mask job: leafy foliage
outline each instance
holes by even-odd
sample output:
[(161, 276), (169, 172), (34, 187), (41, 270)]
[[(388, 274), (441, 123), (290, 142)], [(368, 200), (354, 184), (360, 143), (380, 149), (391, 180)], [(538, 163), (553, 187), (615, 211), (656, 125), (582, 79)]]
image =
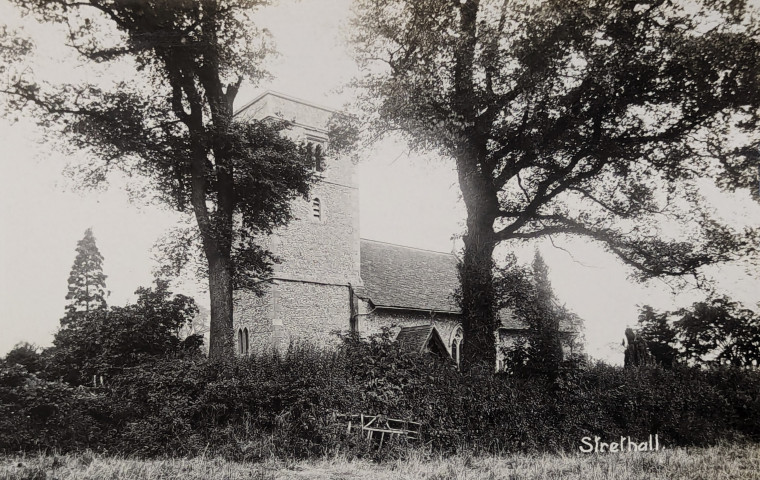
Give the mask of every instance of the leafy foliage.
[[(213, 359), (233, 355), (232, 288), (250, 286), (254, 279), (269, 275), (273, 256), (255, 242), (256, 236), (288, 223), (292, 198), (307, 195), (313, 175), (304, 152), (281, 134), (287, 122), (244, 122), (234, 118), (234, 102), (243, 81), (256, 81), (263, 76), (262, 61), (270, 51), (265, 33), (257, 29), (252, 15), (266, 0), (141, 1), (66, 1), (14, 0), (15, 5), (43, 22), (66, 26), (69, 33), (66, 44), (74, 49), (88, 70), (107, 65), (135, 69), (133, 76), (118, 72), (121, 79), (110, 84), (49, 84), (35, 77), (30, 68), (11, 68), (2, 87), (10, 111), (29, 111), (43, 128), (60, 136), (72, 147), (92, 154), (91, 163), (82, 166), (88, 183), (101, 184), (115, 168), (148, 178), (158, 198), (195, 218), (197, 239), (205, 259), (211, 300), (210, 353)], [(21, 61), (13, 55), (31, 49), (13, 33), (4, 29), (0, 52), (12, 67)]]
[(91, 445), (96, 448), (106, 438), (108, 403), (86, 391), (81, 390), (61, 382), (52, 382), (41, 379), (25, 370), (21, 365), (0, 365), (0, 450), (5, 452), (36, 451), (47, 449), (72, 450), (85, 448)]
[(639, 327), (639, 335), (646, 341), (647, 347), (653, 358), (656, 363), (666, 368), (671, 368), (675, 366), (679, 358), (680, 353), (676, 346), (678, 345), (676, 329), (668, 322), (668, 317), (667, 313), (658, 313), (651, 307), (646, 305), (641, 308), (638, 319)]
[(103, 258), (98, 249), (91, 228), (87, 228), (83, 238), (77, 244), (76, 250), (77, 254), (68, 279), (68, 292), (66, 296), (67, 303), (65, 316), (61, 321), (63, 326), (92, 311), (106, 309), (106, 277), (103, 273), (102, 266)]
[(379, 450), (357, 435), (347, 433), (344, 414), (378, 414), (422, 422), (423, 443), (435, 452), (576, 451), (582, 436), (647, 438), (656, 432), (664, 446), (709, 445), (723, 440), (760, 439), (760, 373), (726, 367), (709, 370), (679, 367), (672, 371), (650, 366), (633, 369), (596, 365), (587, 369), (562, 371), (555, 377), (494, 375), (490, 369), (472, 369), (462, 372), (435, 357), (405, 354), (385, 333), (366, 340), (348, 336), (339, 350), (328, 351), (294, 344), (285, 353), (269, 352), (212, 363), (199, 356), (160, 356), (116, 372), (102, 388), (73, 388), (65, 383), (42, 380), (16, 365), (0, 368), (0, 451), (11, 451), (53, 448), (63, 452), (88, 448), (113, 454), (149, 456), (183, 455), (220, 455), (232, 459), (253, 461), (274, 456), (290, 459), (343, 452), (348, 456), (391, 458), (404, 453), (392, 445)]
[(548, 267), (537, 250), (531, 268), (518, 265), (515, 255), (509, 255), (504, 265), (497, 269), (494, 280), (498, 308), (508, 312), (524, 322), (527, 329), (525, 338), (504, 352), (507, 362), (507, 368), (513, 371), (530, 374), (539, 373), (556, 375), (563, 360), (563, 343), (571, 350), (578, 344), (582, 321), (557, 300), (548, 277)]
[[(493, 363), (494, 302), (491, 271), (493, 250), (498, 242), (556, 236), (582, 236), (595, 241), (630, 266), (639, 278), (698, 275), (704, 265), (738, 258), (756, 250), (756, 232), (735, 230), (717, 219), (700, 193), (697, 182), (705, 177), (728, 189), (749, 187), (753, 182), (760, 128), (760, 92), (754, 87), (760, 72), (759, 26), (748, 2), (629, 0), (556, 0), (532, 1), (472, 0), (456, 2), (429, 0), (360, 0), (352, 30), (356, 54), (365, 72), (357, 82), (364, 92), (362, 103), (377, 132), (403, 131), (416, 149), (436, 150), (456, 164), (467, 217), (462, 280), (465, 360)], [(659, 219), (680, 225), (676, 235), (666, 234), (656, 227)]]
[(41, 371), (45, 368), (45, 360), (42, 355), (40, 348), (28, 342), (20, 342), (13, 347), (6, 355), (3, 361), (8, 366), (19, 365), (31, 373), (37, 373)]
[(49, 362), (47, 373), (51, 378), (62, 378), (67, 382), (74, 385), (88, 384), (94, 376), (105, 376), (107, 381), (116, 373), (154, 359), (175, 354), (193, 355), (198, 353), (203, 341), (200, 335), (190, 335), (182, 341), (178, 336), (180, 329), (192, 320), (198, 310), (193, 299), (182, 295), (171, 295), (166, 281), (158, 281), (155, 288), (141, 288), (136, 291), (138, 298), (136, 304), (89, 312), (77, 321), (62, 328), (56, 333), (53, 347), (45, 352)]
[(648, 306), (644, 306), (639, 317), (640, 333), (646, 339), (655, 358), (664, 365), (669, 366), (677, 362), (688, 364), (710, 365), (715, 364), (727, 364), (743, 367), (752, 367), (760, 364), (760, 315), (723, 296), (695, 303), (689, 308), (684, 308), (671, 312), (660, 313)]

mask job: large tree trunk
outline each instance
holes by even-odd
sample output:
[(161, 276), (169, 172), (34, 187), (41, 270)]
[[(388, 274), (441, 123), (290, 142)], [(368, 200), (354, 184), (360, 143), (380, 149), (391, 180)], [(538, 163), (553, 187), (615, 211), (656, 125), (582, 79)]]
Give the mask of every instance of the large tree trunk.
[(229, 258), (223, 258), (217, 254), (208, 257), (209, 273), (210, 315), (210, 331), (209, 358), (213, 360), (220, 360), (231, 357), (234, 353), (233, 305), (232, 296), (232, 278), (231, 263)]
[(464, 255), (459, 269), (461, 290), (461, 302), (463, 330), (462, 362), (464, 369), (479, 363), (494, 369), (496, 364), (496, 351), (495, 332), (498, 326), (496, 317), (493, 278), (493, 253), (497, 242), (494, 236), (493, 226), (498, 208), (498, 201), (492, 185), (478, 167), (477, 148), (472, 148), (470, 143), (459, 150), (457, 157), (457, 167), (460, 186), (467, 211), (467, 231), (464, 237)]
[(496, 357), (495, 332), (496, 320), (493, 284), (493, 252), (496, 244), (493, 233), (493, 226), (498, 210), (498, 198), (488, 171), (483, 169), (488, 150), (487, 146), (488, 136), (484, 134), (484, 126), (479, 118), (475, 102), (473, 74), (477, 42), (477, 18), (480, 4), (478, 0), (471, 0), (467, 2), (459, 2), (461, 39), (456, 49), (453, 110), (457, 115), (457, 123), (461, 122), (463, 141), (456, 149), (455, 155), (460, 186), (467, 211), (467, 232), (464, 238), (464, 257), (460, 267), (461, 302), (463, 330), (462, 361), (463, 369), (478, 364), (495, 369)]
[[(194, 155), (192, 159), (192, 185), (191, 198), (193, 209), (199, 229), (208, 266), (210, 303), (210, 323), (209, 356), (210, 360), (217, 361), (229, 358), (234, 354), (233, 310), (232, 293), (233, 288), (231, 252), (232, 234), (232, 203), (231, 172), (217, 172), (218, 190), (217, 209), (212, 215), (207, 208), (207, 185), (205, 166), (207, 159), (206, 145), (200, 140), (196, 138), (193, 145)], [(217, 165), (224, 163), (224, 159), (216, 158)]]
[(495, 246), (491, 229), (469, 227), (464, 239), (464, 254), (460, 269), (462, 318), (464, 339), (462, 347), (462, 364), (464, 369), (475, 364), (482, 364), (495, 369), (496, 359), (495, 332), (498, 326), (496, 316), (493, 283), (493, 253)]

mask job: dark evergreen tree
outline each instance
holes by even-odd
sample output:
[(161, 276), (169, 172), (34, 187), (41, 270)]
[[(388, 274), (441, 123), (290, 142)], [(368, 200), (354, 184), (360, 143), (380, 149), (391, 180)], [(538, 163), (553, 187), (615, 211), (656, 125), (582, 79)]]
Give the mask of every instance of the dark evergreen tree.
[(562, 347), (560, 329), (561, 316), (565, 312), (558, 303), (549, 279), (549, 269), (540, 253), (536, 249), (532, 266), (533, 283), (536, 292), (535, 299), (535, 315), (530, 320), (529, 324), (531, 343), (529, 347), (529, 352), (532, 363), (533, 369), (542, 371), (552, 374), (557, 372), (562, 360)]
[(62, 325), (67, 325), (81, 316), (92, 311), (107, 309), (106, 296), (106, 277), (102, 268), (103, 258), (97, 246), (91, 227), (85, 231), (84, 237), (77, 244), (76, 250), (77, 254), (68, 279), (68, 292), (66, 296), (67, 303), (65, 316), (61, 321)]
[(569, 342), (573, 339), (563, 339), (562, 326), (579, 329), (580, 319), (557, 301), (548, 276), (548, 267), (537, 250), (531, 267), (520, 266), (513, 255), (507, 257), (505, 264), (496, 270), (494, 285), (498, 309), (509, 309), (526, 327), (526, 335), (523, 342), (518, 342), (516, 346), (507, 353), (508, 367), (512, 369), (524, 369), (530, 373), (556, 374), (563, 360), (563, 341)]

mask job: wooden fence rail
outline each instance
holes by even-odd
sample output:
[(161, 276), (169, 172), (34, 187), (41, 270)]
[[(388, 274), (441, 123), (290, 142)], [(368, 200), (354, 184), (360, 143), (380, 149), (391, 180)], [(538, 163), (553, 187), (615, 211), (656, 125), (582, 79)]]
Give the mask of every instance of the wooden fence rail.
[(358, 415), (338, 415), (338, 418), (348, 421), (347, 431), (350, 432), (355, 429), (360, 429), (363, 436), (366, 431), (366, 439), (371, 440), (374, 438), (379, 439), (379, 447), (381, 448), (387, 436), (388, 439), (404, 436), (409, 439), (419, 439), (422, 423), (406, 420), (389, 418), (383, 415), (370, 415), (360, 414)]

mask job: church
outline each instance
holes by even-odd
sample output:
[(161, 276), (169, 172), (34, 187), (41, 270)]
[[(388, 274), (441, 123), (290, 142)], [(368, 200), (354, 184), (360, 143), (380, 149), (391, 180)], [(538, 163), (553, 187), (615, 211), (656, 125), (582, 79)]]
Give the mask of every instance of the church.
[[(327, 155), (324, 160), (316, 159), (314, 168), (320, 180), (313, 186), (309, 200), (298, 199), (293, 206), (294, 220), (264, 240), (264, 246), (281, 258), (263, 296), (241, 290), (234, 293), (234, 316), (237, 352), (242, 355), (268, 347), (285, 348), (291, 342), (307, 341), (319, 344), (335, 343), (337, 339), (335, 332), (353, 331), (366, 335), (380, 332), (383, 327), (390, 327), (403, 348), (410, 351), (434, 351), (448, 355), (458, 364), (463, 340), (459, 309), (453, 299), (453, 294), (458, 285), (457, 258), (453, 253), (438, 252), (360, 238), (359, 187), (356, 161), (344, 157), (333, 158)], [(328, 122), (335, 111), (279, 93), (266, 92), (245, 105), (237, 114), (240, 119), (280, 118), (291, 122), (290, 134), (295, 140), (308, 142), (315, 152), (328, 152)], [(496, 333), (501, 343), (508, 343), (526, 329), (510, 312), (501, 312), (501, 328)]]

